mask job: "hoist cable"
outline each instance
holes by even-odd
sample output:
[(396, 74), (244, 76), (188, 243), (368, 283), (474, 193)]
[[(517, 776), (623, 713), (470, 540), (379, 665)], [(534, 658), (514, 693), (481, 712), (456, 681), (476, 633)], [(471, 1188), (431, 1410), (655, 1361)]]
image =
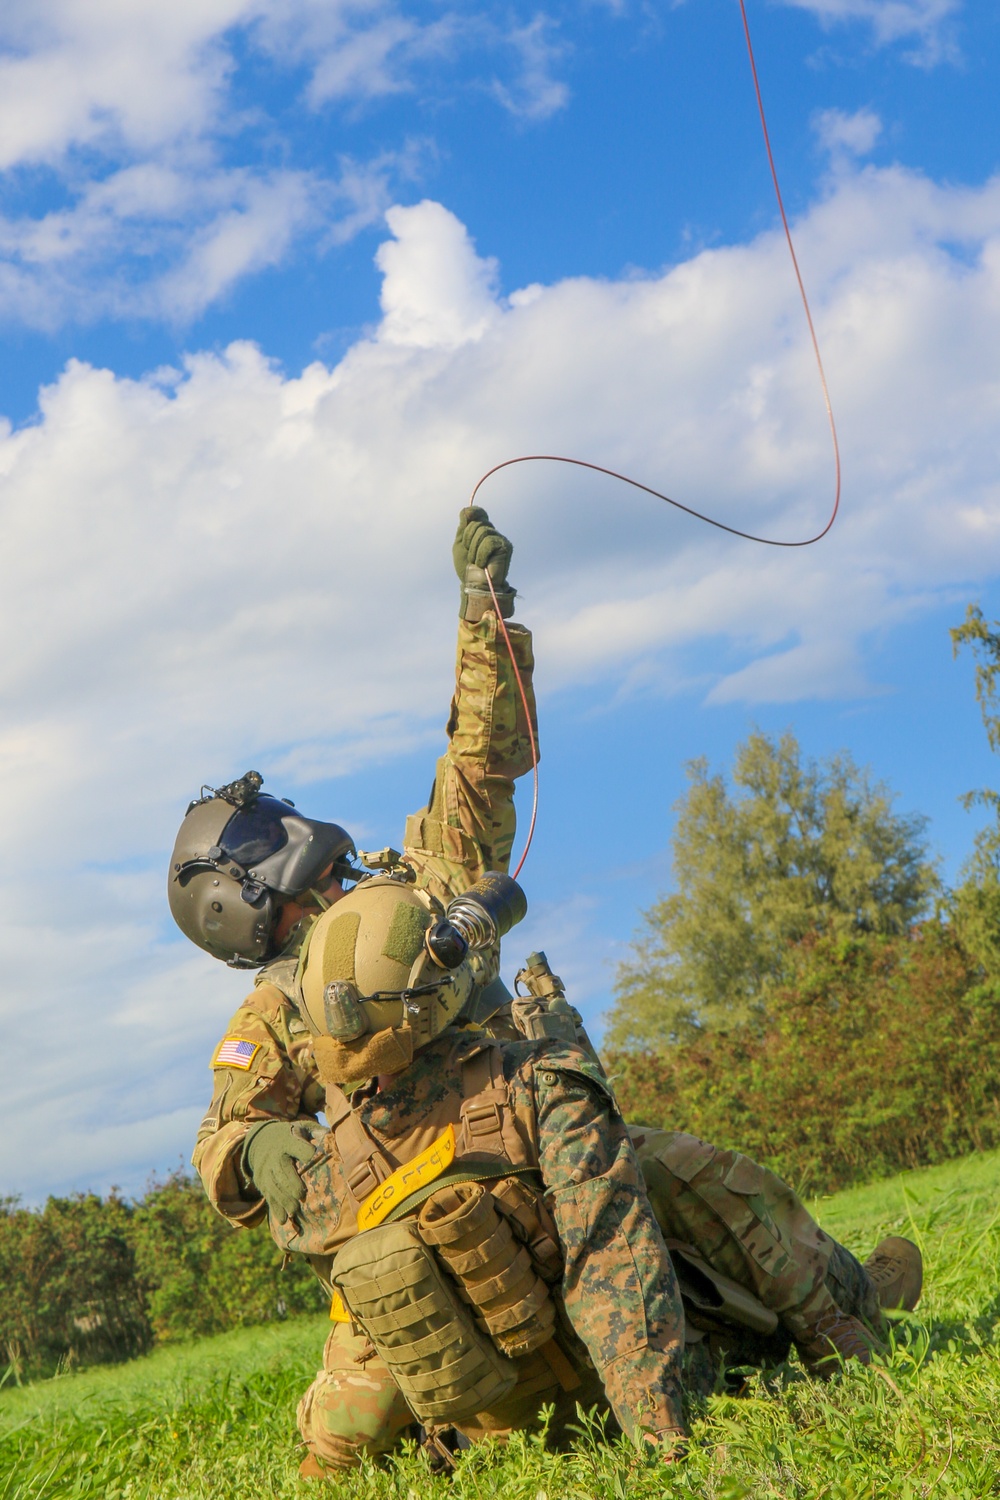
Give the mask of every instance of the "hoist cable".
[(537, 817), (539, 796), (539, 783), (537, 743), (531, 710), (506, 623), (501, 611), (492, 579), (487, 567), (484, 571), (492, 599), (497, 620), (508, 650), (524, 710), (532, 757), (533, 781), (533, 797), (531, 817), (525, 844), (518, 864), (512, 876), (516, 880), (522, 869), (532, 842)]
[[(835, 475), (835, 489), (833, 506), (826, 524), (815, 535), (799, 540), (783, 540), (755, 534), (727, 524), (701, 512), (633, 478), (591, 461), (556, 454), (526, 454), (502, 461), (485, 472), (473, 488), (469, 503), (474, 504), (479, 491), (489, 478), (507, 467), (528, 462), (554, 462), (583, 468), (608, 476), (654, 497), (704, 523), (739, 538), (770, 547), (799, 548), (815, 545), (829, 533), (839, 513), (842, 479), (840, 448), (830, 394), (810, 305), (800, 268), (777, 174), (756, 63), (745, 0), (738, 0), (767, 158), (782, 225), (805, 315), (818, 372), (832, 441)], [(511, 655), (512, 665), (526, 715), (533, 759), (534, 789), (532, 813), (526, 842), (515, 872), (515, 879), (524, 865), (534, 835), (538, 806), (538, 763), (537, 746), (526, 694), (505, 623), (501, 615), (492, 580), (487, 569), (487, 579), (501, 629)]]

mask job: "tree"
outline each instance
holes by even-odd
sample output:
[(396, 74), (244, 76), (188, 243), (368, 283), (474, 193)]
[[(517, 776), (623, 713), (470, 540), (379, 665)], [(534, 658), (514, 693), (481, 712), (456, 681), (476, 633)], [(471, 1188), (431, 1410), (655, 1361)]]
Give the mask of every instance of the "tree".
[(761, 1020), (769, 993), (786, 978), (791, 947), (809, 934), (903, 933), (925, 912), (938, 881), (923, 838), (925, 818), (894, 814), (891, 793), (843, 753), (817, 764), (805, 761), (791, 731), (775, 740), (757, 731), (737, 748), (732, 778), (735, 791), (702, 758), (688, 764), (688, 792), (677, 804), (672, 858), (676, 890), (649, 909), (630, 956), (619, 968), (606, 1038), (609, 1047), (659, 1046), (707, 1028)]
[(765, 1162), (804, 1193), (824, 1192), (1000, 1145), (1000, 981), (982, 982), (950, 923), (932, 918), (904, 936), (807, 937), (793, 949), (792, 973), (769, 997), (768, 1013), (761, 1027), (702, 1031), (689, 1042), (656, 1052), (625, 1052), (607, 1056), (621, 1107), (630, 1121), (691, 1133)]
[[(967, 810), (977, 806), (988, 807), (993, 813), (993, 821), (977, 833), (972, 854), (963, 867), (960, 881), (951, 898), (951, 913), (964, 943), (988, 974), (1000, 974), (1000, 793), (982, 789), (968, 792), (961, 799)], [(950, 631), (954, 654), (967, 645), (976, 659), (975, 690), (991, 750), (1000, 753), (1000, 622), (995, 622), (991, 630), (978, 606), (969, 604), (964, 622)]]

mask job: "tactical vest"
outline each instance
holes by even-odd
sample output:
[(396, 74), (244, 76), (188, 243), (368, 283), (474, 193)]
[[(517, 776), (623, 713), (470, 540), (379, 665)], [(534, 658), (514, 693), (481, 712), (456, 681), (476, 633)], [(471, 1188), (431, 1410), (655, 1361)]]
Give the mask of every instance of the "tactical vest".
[[(432, 1076), (449, 1080), (430, 1100), (392, 1109), (392, 1120), (404, 1127), (388, 1144), (370, 1129), (339, 1086), (325, 1085), (328, 1128), (320, 1158), (303, 1171), (307, 1194), (302, 1215), (303, 1236), (288, 1240), (288, 1248), (328, 1257), (323, 1277), (334, 1296), (334, 1317), (352, 1320), (369, 1335), (418, 1417), (427, 1424), (445, 1423), (489, 1409), (529, 1384), (552, 1391), (576, 1389), (590, 1361), (561, 1308), (562, 1252), (540, 1183), (534, 1117), (520, 1118), (504, 1077), (502, 1048), (495, 1040), (459, 1033), (442, 1037)], [(323, 1224), (323, 1245), (308, 1235)]]

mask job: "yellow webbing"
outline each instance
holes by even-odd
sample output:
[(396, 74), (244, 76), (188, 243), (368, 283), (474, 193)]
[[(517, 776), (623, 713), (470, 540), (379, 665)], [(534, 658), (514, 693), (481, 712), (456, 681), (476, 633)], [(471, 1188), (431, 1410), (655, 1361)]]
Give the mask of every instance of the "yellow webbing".
[(420, 1188), (434, 1181), (455, 1160), (456, 1140), (454, 1126), (450, 1123), (441, 1135), (428, 1147), (411, 1161), (398, 1168), (365, 1199), (358, 1211), (357, 1220), (359, 1232), (370, 1229), (380, 1224), (396, 1205)]

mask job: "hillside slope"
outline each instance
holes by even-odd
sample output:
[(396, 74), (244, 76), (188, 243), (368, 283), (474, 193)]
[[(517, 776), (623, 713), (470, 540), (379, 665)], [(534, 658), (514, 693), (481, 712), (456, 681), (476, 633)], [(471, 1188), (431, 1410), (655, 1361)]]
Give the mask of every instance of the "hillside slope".
[(327, 1487), (298, 1482), (294, 1407), (319, 1362), (325, 1320), (302, 1318), (158, 1352), (128, 1365), (64, 1376), (25, 1389), (0, 1391), (0, 1500), (249, 1500), (328, 1494), (359, 1500), (414, 1500), (439, 1493), (457, 1500), (558, 1500), (597, 1497), (606, 1500), (656, 1500), (665, 1495), (727, 1500), (825, 1496), (830, 1499), (1000, 1496), (1000, 1153), (989, 1153), (832, 1196), (814, 1206), (823, 1225), (863, 1257), (882, 1234), (893, 1230), (920, 1239), (927, 1261), (927, 1290), (917, 1318), (900, 1328), (896, 1348), (871, 1370), (853, 1368), (825, 1387), (807, 1381), (794, 1364), (738, 1400), (720, 1396), (692, 1414), (696, 1442), (687, 1464), (673, 1471), (637, 1463), (625, 1449), (603, 1447), (584, 1436), (576, 1454), (551, 1456), (533, 1442), (514, 1442), (505, 1454), (485, 1448), (464, 1456), (453, 1482), (430, 1479), (419, 1455)]

